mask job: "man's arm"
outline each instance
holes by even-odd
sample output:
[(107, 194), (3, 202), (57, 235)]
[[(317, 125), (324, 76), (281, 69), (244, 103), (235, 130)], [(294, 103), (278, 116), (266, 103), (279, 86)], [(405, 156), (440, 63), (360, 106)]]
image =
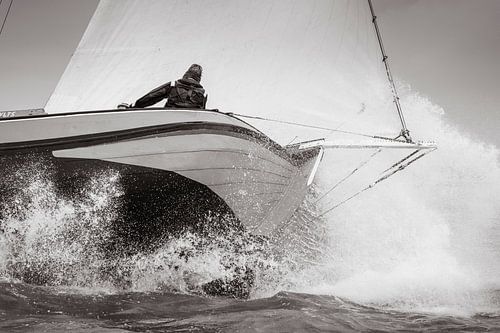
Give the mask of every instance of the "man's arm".
[(133, 106), (135, 108), (144, 108), (153, 105), (157, 103), (165, 98), (167, 98), (170, 92), (171, 86), (171, 82), (169, 82), (153, 90), (144, 96), (137, 100)]

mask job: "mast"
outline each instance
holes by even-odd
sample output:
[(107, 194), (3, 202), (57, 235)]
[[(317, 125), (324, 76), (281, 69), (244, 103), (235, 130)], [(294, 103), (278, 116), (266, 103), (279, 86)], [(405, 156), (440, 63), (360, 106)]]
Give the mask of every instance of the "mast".
[(391, 85), (392, 92), (397, 111), (401, 122), (402, 128), (400, 135), (397, 137), (402, 137), (408, 142), (413, 142), (406, 124), (401, 106), (399, 100), (400, 100), (396, 89), (392, 75), (390, 69), (388, 61), (388, 56), (386, 55), (381, 36), (378, 26), (377, 22), (377, 18), (375, 15), (373, 7), (371, 0), (367, 0), (369, 5), (372, 17), (372, 21), (374, 25), (377, 37), (382, 55), (382, 60), (385, 66), (388, 79)]

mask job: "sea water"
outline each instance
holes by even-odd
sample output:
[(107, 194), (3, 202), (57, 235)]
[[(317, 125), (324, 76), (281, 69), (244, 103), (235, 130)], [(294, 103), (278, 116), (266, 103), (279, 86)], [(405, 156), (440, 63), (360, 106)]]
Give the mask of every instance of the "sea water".
[[(278, 246), (269, 241), (263, 243), (243, 234), (210, 236), (208, 240), (189, 233), (167, 241), (153, 252), (110, 258), (101, 251), (109, 236), (109, 226), (119, 208), (114, 203), (121, 193), (118, 173), (103, 173), (93, 178), (75, 201), (58, 198), (50, 179), (50, 170), (41, 164), (34, 163), (29, 170), (20, 170), (11, 177), (21, 189), (2, 218), (0, 233), (0, 332), (46, 332), (195, 331), (221, 332), (247, 331), (291, 332), (370, 331), (495, 331), (500, 329), (500, 168), (497, 148), (461, 132), (447, 122), (443, 110), (424, 97), (407, 91), (402, 100), (414, 137), (435, 139), (439, 149), (398, 174), (324, 215), (321, 214), (336, 202), (332, 199), (317, 201), (335, 183), (336, 169), (334, 154), (326, 154), (313, 188), (291, 221)], [(251, 267), (256, 277), (248, 300), (207, 296), (202, 287), (204, 283), (236, 274), (235, 267)]]

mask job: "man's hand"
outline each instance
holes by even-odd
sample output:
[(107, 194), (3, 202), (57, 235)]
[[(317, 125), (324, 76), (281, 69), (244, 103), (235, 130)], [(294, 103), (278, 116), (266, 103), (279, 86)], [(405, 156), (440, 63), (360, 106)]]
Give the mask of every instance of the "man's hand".
[(122, 103), (118, 105), (117, 108), (118, 109), (125, 109), (132, 108), (132, 105), (127, 103)]

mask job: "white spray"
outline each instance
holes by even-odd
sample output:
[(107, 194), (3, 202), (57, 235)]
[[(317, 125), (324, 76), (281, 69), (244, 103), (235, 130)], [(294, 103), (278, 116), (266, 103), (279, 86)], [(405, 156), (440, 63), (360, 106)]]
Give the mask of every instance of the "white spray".
[[(466, 314), (498, 308), (489, 297), (500, 287), (500, 249), (498, 245), (500, 238), (500, 206), (497, 199), (500, 194), (500, 166), (496, 147), (476, 141), (444, 122), (442, 109), (434, 105), (427, 99), (417, 94), (407, 92), (402, 101), (415, 138), (433, 138), (440, 148), (402, 172), (328, 214), (323, 221), (328, 229), (329, 241), (322, 253), (323, 257), (318, 265), (309, 268), (302, 282), (296, 284), (295, 290), (311, 293), (331, 294), (344, 297), (359, 302), (396, 308), (427, 311), (441, 311)], [(336, 168), (327, 157), (320, 172), (319, 183), (326, 189), (332, 183), (330, 179), (336, 177)], [(364, 183), (369, 184), (370, 179), (366, 178)]]

